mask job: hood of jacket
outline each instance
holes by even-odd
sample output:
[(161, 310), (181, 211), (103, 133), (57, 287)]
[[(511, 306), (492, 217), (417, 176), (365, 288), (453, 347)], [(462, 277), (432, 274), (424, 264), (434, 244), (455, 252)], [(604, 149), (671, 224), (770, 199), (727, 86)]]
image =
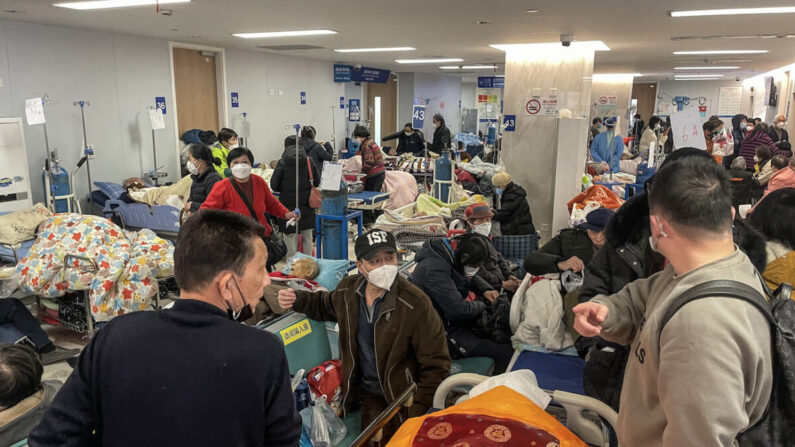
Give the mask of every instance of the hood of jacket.
[[(285, 149), (282, 155), (282, 160), (285, 164), (287, 166), (295, 168), (296, 156), (296, 146), (290, 146)], [(301, 145), (298, 155), (299, 162), (305, 164), (307, 156), (305, 148)]]
[(648, 237), (649, 229), (649, 208), (646, 194), (642, 193), (632, 197), (627, 201), (618, 209), (610, 220), (606, 229), (606, 237), (612, 246), (619, 247), (629, 243), (633, 243), (637, 242), (644, 237)]
[(747, 116), (743, 114), (736, 114), (732, 119), (732, 124), (733, 130), (743, 130), (740, 125), (742, 121), (743, 120), (747, 120)]
[(416, 255), (415, 259), (416, 263), (429, 258), (435, 258), (441, 261), (454, 265), (454, 255), (445, 243), (445, 239), (433, 239), (424, 244)]
[(518, 186), (515, 182), (511, 181), (508, 185), (506, 185), (503, 191), (503, 198), (506, 194), (510, 195), (513, 194), (522, 197), (526, 197), (526, 191), (522, 188)]

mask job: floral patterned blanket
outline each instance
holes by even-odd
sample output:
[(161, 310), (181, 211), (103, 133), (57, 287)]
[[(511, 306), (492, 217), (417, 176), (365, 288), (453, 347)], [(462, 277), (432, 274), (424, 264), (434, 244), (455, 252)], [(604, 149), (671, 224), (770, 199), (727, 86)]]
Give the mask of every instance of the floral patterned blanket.
[(22, 279), (22, 288), (32, 294), (44, 297), (59, 297), (69, 292), (87, 289), (95, 321), (106, 321), (116, 316), (145, 309), (158, 289), (157, 278), (173, 275), (173, 244), (159, 237), (153, 231), (145, 229), (135, 233), (127, 233), (108, 220), (101, 217), (77, 214), (58, 214), (47, 220), (27, 256), (18, 263), (17, 270)]

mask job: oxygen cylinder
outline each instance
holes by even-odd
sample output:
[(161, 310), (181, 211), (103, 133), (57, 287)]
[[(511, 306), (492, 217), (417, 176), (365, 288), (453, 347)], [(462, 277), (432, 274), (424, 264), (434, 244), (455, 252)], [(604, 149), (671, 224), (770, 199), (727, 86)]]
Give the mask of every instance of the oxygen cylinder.
[(436, 162), (434, 176), (434, 188), (436, 192), (436, 197), (443, 202), (449, 203), (449, 196), (452, 179), (452, 160), (450, 160), (448, 151), (444, 151)]
[(489, 146), (493, 146), (496, 142), (496, 134), (497, 130), (496, 125), (492, 123), (493, 124), (490, 124), (488, 128), (487, 139), (487, 143)]
[[(323, 219), (321, 222), (322, 242), (322, 258), (327, 259), (343, 259), (343, 244), (347, 244), (348, 240), (347, 235), (347, 222)], [(322, 191), (321, 215), (345, 216), (347, 213), (347, 187), (343, 186), (340, 191)]]
[[(45, 203), (49, 203), (49, 198), (51, 193), (54, 197), (63, 196), (67, 196), (71, 194), (71, 190), (69, 174), (65, 169), (58, 165), (54, 165), (52, 171), (52, 182), (50, 191), (47, 190), (46, 185), (46, 178), (48, 175), (46, 171), (42, 172), (42, 182), (45, 195)], [(55, 202), (55, 213), (62, 213), (69, 212), (69, 199), (57, 199)]]

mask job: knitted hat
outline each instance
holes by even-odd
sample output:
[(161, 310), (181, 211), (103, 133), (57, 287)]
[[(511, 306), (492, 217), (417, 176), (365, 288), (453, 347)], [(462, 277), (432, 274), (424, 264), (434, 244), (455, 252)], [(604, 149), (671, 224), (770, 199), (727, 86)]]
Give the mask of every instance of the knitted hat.
[(493, 176), (492, 182), (495, 187), (504, 187), (508, 185), (511, 181), (511, 175), (506, 172), (500, 172)]
[(471, 205), (466, 208), (465, 212), (466, 218), (470, 221), (474, 219), (487, 218), (485, 217), (491, 218), (494, 214), (489, 206), (485, 203), (480, 202)]

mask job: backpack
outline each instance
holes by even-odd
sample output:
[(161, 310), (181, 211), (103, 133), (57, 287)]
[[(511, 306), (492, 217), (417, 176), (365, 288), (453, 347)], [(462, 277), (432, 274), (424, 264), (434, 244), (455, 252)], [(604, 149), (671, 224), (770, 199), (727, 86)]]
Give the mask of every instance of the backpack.
[(677, 298), (664, 314), (660, 324), (660, 335), (666, 324), (681, 307), (694, 300), (717, 296), (743, 300), (757, 308), (770, 323), (772, 335), (771, 345), (772, 349), (773, 383), (769, 404), (761, 420), (738, 435), (737, 440), (740, 447), (785, 446), (791, 445), (795, 436), (795, 372), (795, 303), (792, 299), (792, 285), (784, 284), (772, 294), (763, 281), (764, 292), (771, 298), (770, 303), (757, 291), (744, 283), (728, 280), (716, 280), (704, 283), (692, 288)]

